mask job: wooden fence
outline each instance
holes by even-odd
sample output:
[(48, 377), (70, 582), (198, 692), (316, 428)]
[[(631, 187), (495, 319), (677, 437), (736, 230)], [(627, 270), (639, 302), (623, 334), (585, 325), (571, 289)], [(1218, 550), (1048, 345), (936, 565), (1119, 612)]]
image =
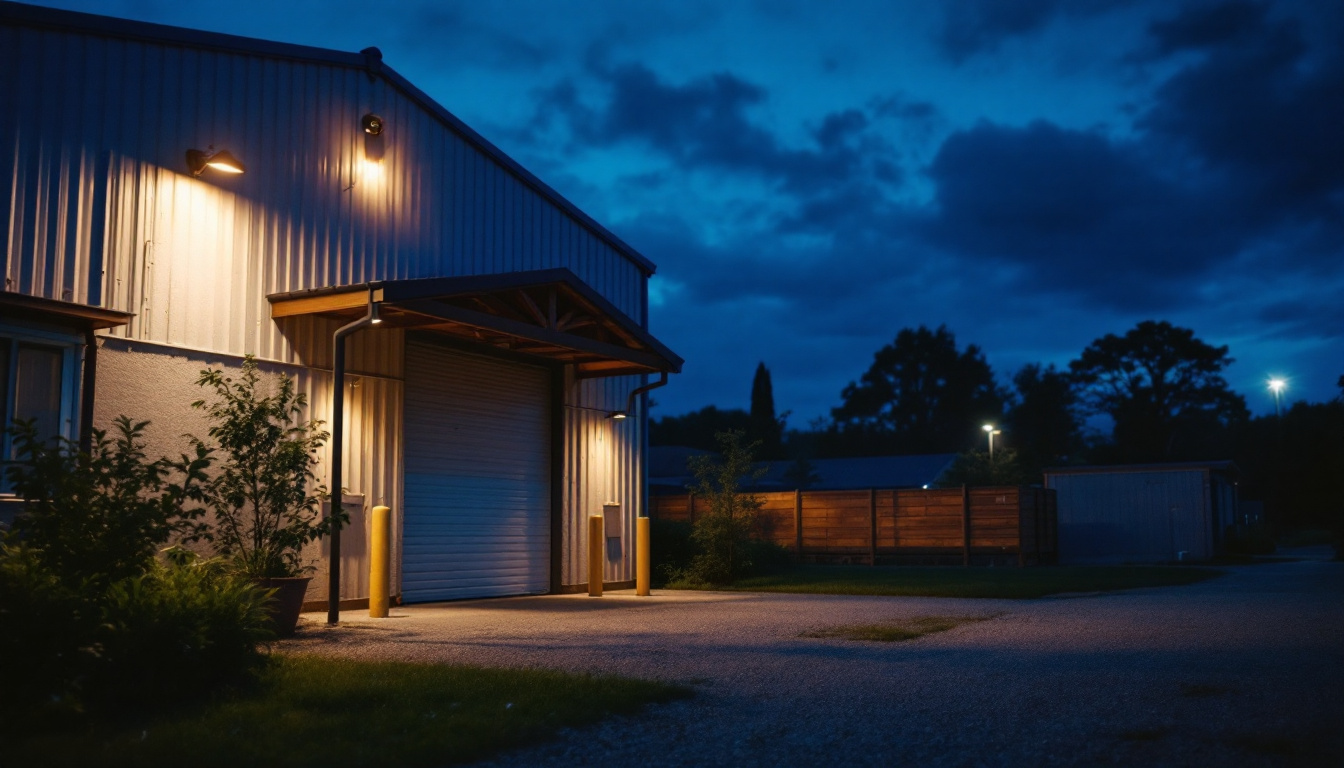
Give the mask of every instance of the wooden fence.
[[(872, 564), (906, 562), (1014, 563), (1023, 565), (1055, 562), (1057, 554), (1056, 491), (1034, 487), (973, 487), (942, 489), (771, 492), (754, 494), (763, 503), (759, 517), (763, 537), (793, 551), (800, 562), (859, 562)], [(693, 523), (698, 509), (705, 510), (705, 502), (689, 494), (650, 497), (650, 514), (654, 519)]]

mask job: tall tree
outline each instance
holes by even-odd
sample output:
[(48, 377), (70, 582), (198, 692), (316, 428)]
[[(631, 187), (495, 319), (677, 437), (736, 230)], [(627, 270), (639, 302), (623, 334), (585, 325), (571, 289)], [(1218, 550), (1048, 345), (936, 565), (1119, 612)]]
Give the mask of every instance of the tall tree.
[(649, 442), (655, 446), (683, 446), (712, 451), (719, 450), (718, 433), (736, 430), (746, 433), (750, 424), (749, 414), (741, 409), (721, 410), (711, 405), (697, 411), (677, 416), (667, 416), (650, 421)]
[(1092, 342), (1069, 367), (1082, 390), (1083, 402), (1094, 413), (1109, 415), (1114, 423), (1113, 440), (1116, 459), (1134, 461), (1161, 460), (1181, 457), (1177, 446), (1183, 431), (1192, 434), (1246, 420), (1248, 412), (1243, 398), (1231, 390), (1220, 372), (1233, 362), (1226, 346), (1214, 347), (1196, 338), (1193, 331), (1164, 322), (1144, 321), (1121, 337), (1109, 334)]
[(958, 352), (954, 335), (943, 325), (935, 331), (922, 327), (900, 331), (893, 342), (876, 352), (872, 365), (857, 383), (853, 382), (842, 391), (843, 404), (831, 411), (835, 428), (856, 443), (863, 443), (865, 453), (900, 452), (910, 453), (959, 452), (972, 447), (983, 437), (980, 427), (988, 421), (997, 421), (1003, 413), (1004, 398), (980, 349), (973, 344)]
[(1083, 447), (1078, 397), (1070, 375), (1051, 366), (1043, 367), (1038, 364), (1029, 364), (1020, 369), (1013, 378), (1016, 398), (1007, 415), (1007, 433), (1017, 448), (1019, 459), (1027, 473), (1034, 477), (1046, 466), (1064, 462), (1077, 456)]
[(782, 425), (775, 413), (771, 375), (762, 361), (757, 368), (753, 379), (750, 408), (750, 424), (747, 435), (748, 439), (760, 443), (758, 454), (765, 459), (782, 458)]

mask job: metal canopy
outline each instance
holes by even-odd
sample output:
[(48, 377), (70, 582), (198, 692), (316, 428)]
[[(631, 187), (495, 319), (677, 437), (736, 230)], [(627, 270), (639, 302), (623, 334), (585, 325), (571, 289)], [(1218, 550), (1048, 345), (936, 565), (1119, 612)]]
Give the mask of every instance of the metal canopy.
[(85, 331), (90, 331), (128, 325), (134, 314), (92, 306), (5, 291), (0, 291), (0, 316), (48, 322)]
[(312, 314), (348, 322), (363, 315), (370, 300), (379, 305), (379, 314), (386, 326), (432, 331), (471, 343), (482, 344), (528, 356), (574, 365), (580, 378), (680, 371), (684, 361), (565, 268), (543, 270), (474, 276), (386, 281), (269, 295), (272, 319)]

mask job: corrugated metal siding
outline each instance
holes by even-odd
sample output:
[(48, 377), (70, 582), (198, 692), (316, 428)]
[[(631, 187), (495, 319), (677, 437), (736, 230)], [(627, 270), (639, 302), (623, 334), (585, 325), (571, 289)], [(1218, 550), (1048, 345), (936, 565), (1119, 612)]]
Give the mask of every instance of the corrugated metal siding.
[(604, 582), (630, 581), (634, 579), (635, 517), (641, 513), (644, 497), (642, 419), (611, 420), (606, 414), (624, 408), (629, 391), (641, 384), (638, 376), (570, 381), (566, 388), (566, 450), (564, 470), (564, 539), (562, 543), (562, 583), (567, 586), (587, 584), (587, 518), (593, 514), (601, 514), (605, 502), (621, 503), (621, 525), (618, 539), (608, 538), (604, 570)]
[[(274, 323), (264, 296), (273, 293), (374, 280), (473, 274), (567, 267), (632, 319), (646, 321), (646, 277), (642, 268), (381, 79), (350, 67), (4, 24), (0, 21), (0, 189), (7, 290), (131, 311), (137, 319), (113, 335), (181, 348), (321, 368), (329, 368), (331, 323), (310, 318)], [(610, 499), (622, 502), (626, 522), (620, 554), (608, 560), (608, 580), (633, 579), (633, 516), (642, 496), (640, 428), (633, 419), (617, 426), (581, 408), (618, 409), (636, 381), (583, 382), (570, 387), (567, 423), (564, 583), (586, 582), (575, 522)], [(379, 414), (400, 413), (402, 337), (358, 335), (350, 344), (350, 370), (390, 377)], [(183, 153), (212, 146), (232, 150), (249, 168), (242, 177), (189, 176)], [(368, 111), (385, 117), (381, 162), (370, 165), (359, 118)], [(364, 437), (360, 450), (395, 458), (396, 433), (389, 426), (378, 438)], [(330, 396), (312, 383), (315, 407)], [(328, 381), (328, 372), (305, 373), (312, 382)], [(399, 492), (390, 484), (377, 492), (394, 499)], [(320, 573), (313, 590), (326, 590)]]
[(550, 586), (550, 423), (549, 372), (545, 369), (455, 352), (424, 343), (409, 342), (406, 396), (405, 533), (402, 593), (409, 602), (547, 592)]
[[(638, 266), (393, 88), (352, 68), (25, 28), (2, 27), (0, 57), (8, 74), (0, 84), (0, 169), (9, 217), (5, 239), (9, 290), (95, 304), (142, 314), (123, 334), (133, 338), (296, 363), (295, 350), (269, 320), (268, 293), (375, 280), (568, 267), (630, 317), (643, 317), (645, 277)], [(213, 145), (233, 151), (249, 168), (242, 177), (189, 176), (183, 153)], [(368, 163), (359, 117), (372, 110), (387, 119), (381, 163)]]
[(1186, 558), (1199, 559), (1212, 556), (1211, 525), (1205, 487), (1206, 472), (1199, 470), (1150, 472), (1101, 472), (1093, 474), (1063, 474), (1047, 476), (1047, 486), (1058, 491), (1058, 532), (1060, 563), (1097, 562), (1156, 562), (1176, 560), (1179, 552), (1187, 552)]

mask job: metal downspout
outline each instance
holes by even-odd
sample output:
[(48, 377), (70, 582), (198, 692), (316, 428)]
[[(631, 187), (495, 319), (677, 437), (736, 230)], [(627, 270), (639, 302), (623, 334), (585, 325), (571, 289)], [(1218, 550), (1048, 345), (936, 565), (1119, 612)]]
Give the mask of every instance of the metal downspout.
[(333, 405), (332, 428), (329, 518), (332, 522), (330, 534), (328, 624), (335, 625), (339, 622), (341, 543), (340, 532), (341, 528), (339, 515), (343, 510), (343, 461), (345, 340), (347, 336), (367, 326), (381, 322), (378, 312), (378, 305), (373, 298), (375, 287), (372, 283), (369, 288), (369, 298), (365, 316), (341, 327), (333, 333)]

